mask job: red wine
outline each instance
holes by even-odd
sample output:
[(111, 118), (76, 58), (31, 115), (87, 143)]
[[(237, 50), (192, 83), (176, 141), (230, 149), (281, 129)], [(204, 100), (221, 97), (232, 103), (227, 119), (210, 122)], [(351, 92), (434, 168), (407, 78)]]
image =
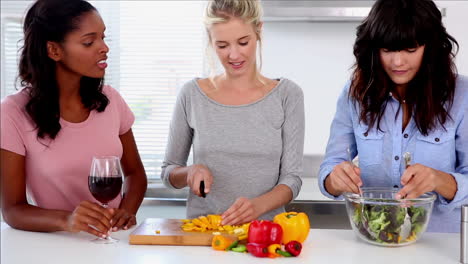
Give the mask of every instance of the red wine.
[(88, 176), (88, 182), (89, 188), (91, 193), (95, 199), (104, 204), (106, 204), (110, 201), (117, 197), (121, 190), (122, 184), (122, 177), (118, 176), (104, 177)]

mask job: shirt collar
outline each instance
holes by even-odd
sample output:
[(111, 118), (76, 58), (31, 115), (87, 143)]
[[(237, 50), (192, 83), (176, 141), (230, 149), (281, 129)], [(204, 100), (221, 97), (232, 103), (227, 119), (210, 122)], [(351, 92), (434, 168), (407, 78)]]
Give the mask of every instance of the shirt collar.
[[(394, 97), (392, 92), (389, 92), (389, 95), (390, 99), (391, 99), (395, 102), (400, 103), (400, 101)], [(402, 103), (406, 103), (404, 99)]]

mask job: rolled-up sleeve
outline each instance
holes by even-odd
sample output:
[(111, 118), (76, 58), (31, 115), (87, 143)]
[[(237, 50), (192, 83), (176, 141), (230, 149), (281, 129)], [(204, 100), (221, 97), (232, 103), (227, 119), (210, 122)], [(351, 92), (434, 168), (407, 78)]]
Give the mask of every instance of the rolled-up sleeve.
[(347, 154), (347, 150), (349, 147), (353, 158), (357, 155), (356, 143), (354, 133), (352, 119), (352, 108), (348, 94), (350, 83), (349, 81), (345, 86), (338, 100), (335, 115), (330, 128), (330, 136), (327, 145), (325, 157), (320, 167), (318, 180), (320, 191), (326, 196), (332, 199), (342, 199), (342, 196), (335, 197), (326, 191), (325, 187), (325, 182), (326, 178), (331, 172), (336, 165), (348, 159)]
[(462, 105), (462, 110), (460, 114), (460, 122), (457, 128), (455, 137), (456, 165), (455, 172), (450, 173), (454, 178), (457, 184), (457, 190), (453, 200), (449, 201), (439, 194), (437, 195), (440, 202), (435, 204), (441, 212), (449, 212), (459, 207), (463, 204), (468, 204), (468, 132), (468, 94), (465, 86), (464, 102)]
[(300, 87), (296, 86), (297, 89), (292, 90), (293, 93), (287, 99), (284, 107), (285, 114), (285, 118), (282, 130), (283, 150), (280, 167), (280, 174), (278, 184), (283, 184), (289, 187), (293, 194), (293, 200), (297, 197), (301, 188), (302, 184), (301, 176), (303, 173), (302, 161), (303, 157), (305, 121), (304, 112), (304, 98), (303, 93)]

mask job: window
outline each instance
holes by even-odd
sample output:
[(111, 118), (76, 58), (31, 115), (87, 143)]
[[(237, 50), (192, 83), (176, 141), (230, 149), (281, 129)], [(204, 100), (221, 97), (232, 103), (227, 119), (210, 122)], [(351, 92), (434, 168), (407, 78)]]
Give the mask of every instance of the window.
[[(194, 77), (203, 75), (206, 39), (202, 19), (205, 2), (196, 1), (90, 1), (99, 11), (106, 25), (106, 41), (110, 48), (106, 77), (106, 83), (118, 89), (136, 116), (133, 130), (142, 160), (149, 179), (157, 180), (160, 176), (160, 167), (164, 157), (170, 120), (178, 91), (184, 83)], [(22, 18), (33, 1), (1, 1), (2, 52), (1, 97), (15, 92), (15, 80), (17, 75), (18, 51), (22, 44)]]
[(17, 63), (18, 59), (17, 52), (22, 45), (21, 39), (22, 37), (22, 18), (26, 8), (32, 1), (2, 1), (1, 4), (1, 78), (0, 82), (1, 84), (1, 98), (16, 91), (14, 87), (19, 87), (15, 82), (18, 70)]

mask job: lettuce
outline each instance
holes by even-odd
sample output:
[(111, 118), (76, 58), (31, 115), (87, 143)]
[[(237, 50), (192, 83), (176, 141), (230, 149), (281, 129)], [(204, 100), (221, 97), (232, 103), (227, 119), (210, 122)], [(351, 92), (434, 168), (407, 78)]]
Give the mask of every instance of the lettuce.
[(404, 241), (399, 241), (399, 236), (407, 211), (411, 219), (411, 231), (418, 235), (422, 231), (427, 219), (427, 213), (424, 207), (416, 207), (412, 206), (405, 208), (395, 205), (367, 204), (355, 204), (354, 213), (352, 217), (352, 221), (361, 234), (371, 240), (381, 243), (398, 243)]

